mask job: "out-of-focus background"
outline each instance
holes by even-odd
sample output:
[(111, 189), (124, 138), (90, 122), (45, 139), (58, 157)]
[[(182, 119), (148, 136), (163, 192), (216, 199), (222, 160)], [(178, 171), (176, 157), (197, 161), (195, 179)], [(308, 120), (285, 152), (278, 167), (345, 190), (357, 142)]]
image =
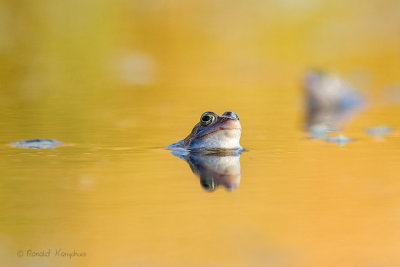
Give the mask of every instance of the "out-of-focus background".
[[(400, 106), (400, 2), (395, 0), (373, 1), (274, 0), (228, 1), (119, 0), (79, 1), (4, 1), (0, 4), (0, 144), (0, 265), (15, 266), (336, 266), (400, 266), (400, 179), (399, 150)], [(212, 193), (205, 192), (187, 164), (162, 148), (185, 137), (207, 109), (220, 114), (229, 109), (239, 114), (243, 129), (241, 143), (248, 151), (241, 156), (242, 177), (238, 188), (231, 193), (221, 188)], [(335, 72), (368, 97), (368, 107), (341, 131), (356, 141), (342, 147), (309, 139), (304, 129), (303, 80), (305, 72), (313, 68)], [(51, 150), (32, 150), (9, 147), (7, 143), (32, 138), (52, 138), (71, 145)], [(366, 134), (365, 128), (384, 125), (395, 129), (387, 138), (376, 139)], [(56, 250), (85, 252), (85, 256), (64, 257), (53, 255)], [(28, 256), (26, 250), (42, 251), (51, 249), (52, 256)]]

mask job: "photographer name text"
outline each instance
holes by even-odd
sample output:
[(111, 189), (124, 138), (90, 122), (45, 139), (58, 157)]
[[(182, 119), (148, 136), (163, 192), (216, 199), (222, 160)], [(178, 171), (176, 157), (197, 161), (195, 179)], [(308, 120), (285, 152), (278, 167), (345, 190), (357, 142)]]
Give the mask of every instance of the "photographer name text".
[(50, 249), (36, 250), (32, 249), (22, 250), (17, 251), (17, 256), (20, 258), (24, 257), (37, 258), (56, 257), (65, 258), (69, 259), (86, 257), (87, 253), (83, 251), (73, 249), (71, 250), (67, 250), (59, 248), (55, 249)]

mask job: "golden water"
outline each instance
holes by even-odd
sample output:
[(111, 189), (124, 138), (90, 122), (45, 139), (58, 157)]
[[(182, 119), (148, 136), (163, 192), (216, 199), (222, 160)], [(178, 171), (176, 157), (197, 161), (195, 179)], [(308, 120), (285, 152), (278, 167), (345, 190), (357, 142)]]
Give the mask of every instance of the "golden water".
[[(0, 266), (400, 266), (400, 141), (399, 137), (400, 121), (399, 93), (392, 89), (400, 82), (400, 6), (397, 0), (305, 1), (165, 1), (32, 1), (23, 3), (9, 0), (0, 4), (0, 139), (3, 145), (0, 150)], [(203, 190), (187, 163), (171, 155), (164, 147), (185, 137), (207, 109), (219, 113), (230, 110), (239, 114), (243, 129), (241, 145), (250, 151), (241, 155), (242, 178), (239, 187), (231, 192), (221, 187), (211, 193)], [(309, 140), (302, 128), (303, 123), (301, 82), (305, 71), (315, 67), (336, 71), (369, 97), (369, 106), (344, 129), (343, 134), (357, 140), (344, 146)], [(52, 138), (72, 145), (50, 150), (27, 150), (6, 146), (10, 142), (34, 138)], [(396, 130), (385, 139), (375, 139), (365, 134), (366, 127), (386, 125)], [(69, 252), (74, 250), (85, 255), (70, 258), (55, 255), (57, 248)], [(28, 256), (27, 251), (49, 251), (51, 256)]]

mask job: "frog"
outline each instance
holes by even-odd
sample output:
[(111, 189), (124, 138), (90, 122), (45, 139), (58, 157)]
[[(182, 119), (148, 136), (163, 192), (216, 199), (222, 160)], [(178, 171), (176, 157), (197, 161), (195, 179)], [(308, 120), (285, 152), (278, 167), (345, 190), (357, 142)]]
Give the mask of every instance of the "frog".
[(312, 70), (306, 75), (304, 87), (305, 89), (306, 123), (309, 132), (313, 133), (317, 128), (318, 132), (321, 128), (326, 128), (327, 132), (336, 132), (340, 130), (346, 122), (351, 119), (365, 107), (365, 97), (359, 92), (349, 83), (335, 73), (331, 73), (318, 70)]
[(167, 147), (170, 150), (183, 150), (191, 152), (200, 151), (242, 150), (243, 150), (240, 144), (241, 130), (242, 132), (241, 124), (239, 120), (239, 116), (235, 113), (231, 111), (226, 111), (220, 116), (216, 113), (209, 111), (202, 114), (198, 123), (193, 128), (190, 134), (186, 138)]

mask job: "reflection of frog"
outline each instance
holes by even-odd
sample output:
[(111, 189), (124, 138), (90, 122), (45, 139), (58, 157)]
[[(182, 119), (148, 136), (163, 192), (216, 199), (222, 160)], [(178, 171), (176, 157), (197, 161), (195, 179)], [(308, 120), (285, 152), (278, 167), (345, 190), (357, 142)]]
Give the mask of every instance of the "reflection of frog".
[(313, 131), (313, 127), (317, 126), (320, 128), (322, 124), (329, 131), (338, 130), (344, 121), (353, 115), (362, 108), (364, 100), (362, 96), (349, 84), (343, 80), (338, 75), (317, 71), (310, 71), (306, 77), (305, 82), (305, 87), (307, 116), (306, 121), (308, 130)]
[(236, 189), (239, 185), (241, 177), (240, 156), (240, 151), (232, 151), (225, 153), (206, 154), (202, 153), (180, 153), (175, 150), (172, 154), (186, 161), (189, 165), (194, 174), (200, 177), (200, 183), (204, 189), (210, 192), (216, 190), (219, 185), (223, 185), (226, 189), (231, 191)]
[(238, 115), (232, 111), (227, 111), (222, 116), (218, 116), (215, 112), (206, 112), (200, 117), (200, 122), (196, 124), (191, 133), (184, 139), (167, 147), (169, 149), (174, 150), (187, 149), (185, 150), (214, 149), (241, 149), (239, 142), (241, 134), (241, 126)]

